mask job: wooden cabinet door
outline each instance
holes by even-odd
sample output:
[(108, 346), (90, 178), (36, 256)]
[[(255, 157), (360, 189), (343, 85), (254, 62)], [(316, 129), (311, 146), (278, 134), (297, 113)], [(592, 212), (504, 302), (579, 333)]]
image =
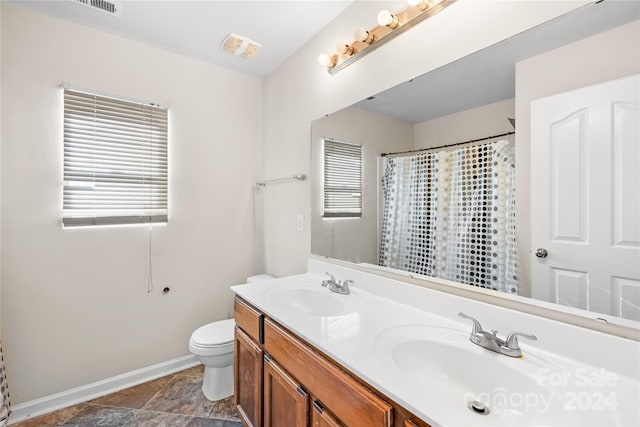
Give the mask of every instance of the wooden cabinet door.
[(342, 426), (333, 415), (322, 406), (319, 402), (314, 400), (313, 403), (313, 408), (311, 411), (311, 427), (342, 427)]
[(235, 404), (239, 414), (246, 427), (262, 427), (263, 351), (240, 329), (236, 326), (235, 331), (234, 362), (234, 394)]
[(265, 356), (264, 371), (264, 427), (304, 427), (308, 426), (309, 418), (309, 395), (307, 391), (272, 360), (267, 356)]

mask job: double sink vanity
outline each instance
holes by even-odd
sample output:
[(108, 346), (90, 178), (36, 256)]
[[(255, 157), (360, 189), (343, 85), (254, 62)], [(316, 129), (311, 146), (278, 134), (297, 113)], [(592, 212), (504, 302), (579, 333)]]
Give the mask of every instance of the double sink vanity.
[[(310, 259), (308, 273), (259, 283), (235, 286), (235, 395), (237, 409), (246, 426), (365, 426), (369, 427), (557, 425), (593, 426), (640, 425), (640, 343), (630, 340), (464, 298), (315, 259)], [(326, 271), (339, 279), (327, 279)]]

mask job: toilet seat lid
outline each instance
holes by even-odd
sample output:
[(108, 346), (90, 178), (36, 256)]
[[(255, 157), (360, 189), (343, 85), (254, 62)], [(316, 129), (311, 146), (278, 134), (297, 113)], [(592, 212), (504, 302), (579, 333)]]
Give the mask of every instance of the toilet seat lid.
[(225, 345), (233, 342), (234, 336), (234, 330), (235, 322), (233, 318), (225, 320), (213, 322), (202, 326), (194, 331), (190, 340), (197, 346), (204, 347), (213, 347)]

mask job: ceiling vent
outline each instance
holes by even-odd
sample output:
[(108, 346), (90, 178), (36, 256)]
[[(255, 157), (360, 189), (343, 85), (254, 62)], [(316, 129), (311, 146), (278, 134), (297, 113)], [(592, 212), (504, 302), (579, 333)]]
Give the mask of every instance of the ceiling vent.
[(118, 0), (69, 0), (84, 6), (85, 6), (94, 10), (98, 10), (109, 15), (121, 17), (122, 11), (122, 1)]
[(220, 45), (220, 49), (225, 52), (247, 59), (254, 57), (262, 46), (258, 43), (245, 37), (234, 34), (228, 34), (223, 40)]

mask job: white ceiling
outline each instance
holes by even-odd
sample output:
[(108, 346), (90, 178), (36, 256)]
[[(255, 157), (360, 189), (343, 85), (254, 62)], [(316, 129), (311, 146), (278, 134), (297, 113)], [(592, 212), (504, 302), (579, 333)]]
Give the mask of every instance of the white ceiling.
[[(202, 0), (198, 1), (178, 0), (122, 0), (121, 17), (114, 16), (80, 4), (74, 0), (12, 0), (12, 2), (53, 16), (78, 23), (133, 40), (141, 42), (257, 77), (266, 77), (333, 19), (351, 4), (353, 0), (275, 1), (232, 1)], [(261, 49), (257, 56), (248, 60), (219, 51), (219, 44), (229, 32), (247, 37), (261, 44)]]
[[(397, 118), (414, 124), (484, 105), (515, 97), (515, 64), (520, 61), (598, 33), (640, 19), (640, 1), (618, 1), (608, 0), (601, 3), (593, 3), (501, 42), (378, 94), (354, 105), (357, 108)], [(594, 56), (594, 66), (600, 65)]]

